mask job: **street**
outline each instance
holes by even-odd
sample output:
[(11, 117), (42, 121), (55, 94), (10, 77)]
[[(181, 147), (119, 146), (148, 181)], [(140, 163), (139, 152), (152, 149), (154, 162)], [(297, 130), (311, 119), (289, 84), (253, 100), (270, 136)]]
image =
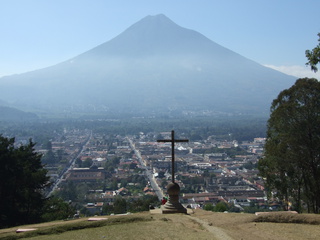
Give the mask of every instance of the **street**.
[(64, 177), (68, 172), (68, 171), (74, 167), (76, 160), (82, 153), (85, 148), (85, 147), (89, 142), (92, 137), (92, 131), (90, 131), (90, 133), (87, 139), (83, 145), (82, 145), (81, 149), (77, 155), (70, 161), (70, 164), (68, 168), (64, 169), (63, 173), (60, 176), (53, 184), (52, 188), (51, 189), (46, 196), (47, 198), (51, 196), (51, 195), (58, 187)]
[(139, 162), (143, 169), (145, 169), (145, 173), (149, 181), (152, 188), (155, 192), (159, 200), (161, 200), (164, 196), (164, 195), (161, 189), (158, 185), (153, 175), (152, 171), (150, 171), (143, 160), (139, 151), (139, 150), (136, 149), (134, 144), (131, 139), (127, 137), (127, 139), (129, 142), (131, 148), (134, 152), (137, 157)]

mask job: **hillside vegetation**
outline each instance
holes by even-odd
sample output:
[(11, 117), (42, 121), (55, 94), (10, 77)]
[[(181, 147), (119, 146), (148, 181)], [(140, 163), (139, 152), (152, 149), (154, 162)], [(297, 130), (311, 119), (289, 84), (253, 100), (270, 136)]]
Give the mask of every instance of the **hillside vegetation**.
[[(304, 239), (320, 239), (320, 216), (313, 214), (270, 213), (270, 214), (258, 216), (251, 214), (223, 213), (217, 213), (201, 210), (195, 210), (194, 213), (188, 215), (178, 214), (160, 214), (147, 212), (127, 215), (115, 216), (106, 216), (106, 220), (90, 222), (85, 218), (67, 221), (59, 221), (35, 225), (23, 226), (7, 229), (0, 230), (0, 239), (18, 239), (22, 238), (43, 240), (41, 239), (150, 239), (225, 239), (244, 239), (248, 240), (259, 239), (289, 239), (293, 240)], [(17, 228), (36, 228), (36, 231), (21, 233), (16, 233)]]

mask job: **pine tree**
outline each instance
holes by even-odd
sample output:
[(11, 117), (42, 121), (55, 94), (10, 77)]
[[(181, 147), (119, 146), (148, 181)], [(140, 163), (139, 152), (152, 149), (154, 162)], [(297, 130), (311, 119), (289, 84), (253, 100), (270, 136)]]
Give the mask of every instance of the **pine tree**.
[(28, 144), (17, 147), (14, 146), (15, 140), (14, 138), (6, 138), (0, 135), (0, 215), (0, 227), (7, 227), (21, 224), (34, 223), (40, 221), (42, 212), (42, 207), (45, 203), (45, 199), (43, 195), (43, 190), (49, 183), (49, 177), (46, 176), (47, 170), (43, 168), (41, 161), (41, 154), (37, 153), (34, 148), (35, 144), (30, 140)]

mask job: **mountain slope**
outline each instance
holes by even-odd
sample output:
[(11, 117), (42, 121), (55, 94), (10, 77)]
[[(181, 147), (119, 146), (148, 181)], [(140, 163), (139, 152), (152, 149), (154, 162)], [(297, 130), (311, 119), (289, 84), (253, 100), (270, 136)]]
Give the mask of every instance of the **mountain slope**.
[(38, 116), (36, 114), (22, 111), (14, 108), (4, 106), (0, 106), (0, 121), (11, 121), (15, 122), (26, 121), (37, 120), (38, 118)]
[(23, 74), (0, 78), (0, 98), (20, 106), (35, 106), (50, 110), (57, 109), (65, 111), (85, 111), (160, 112), (166, 112), (170, 110), (203, 110), (246, 113), (251, 112), (267, 113), (272, 100), (277, 96), (280, 91), (291, 86), (294, 82), (295, 78), (265, 67), (239, 55), (215, 43), (196, 31), (182, 28), (163, 15), (145, 17), (111, 40), (96, 47), (74, 58), (51, 67)]

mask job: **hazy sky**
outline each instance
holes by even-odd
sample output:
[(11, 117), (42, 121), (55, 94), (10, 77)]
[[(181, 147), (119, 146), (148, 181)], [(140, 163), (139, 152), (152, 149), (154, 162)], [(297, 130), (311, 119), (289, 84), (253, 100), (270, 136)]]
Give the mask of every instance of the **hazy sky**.
[[(0, 26), (1, 32), (0, 39), (0, 76), (25, 72), (53, 65), (71, 58), (113, 38), (133, 24), (148, 15), (164, 14), (180, 26), (198, 31), (215, 42), (261, 64), (276, 67), (280, 70), (299, 77), (313, 76), (310, 68), (306, 67), (305, 50), (314, 48), (318, 43), (318, 34), (320, 30), (320, 0), (0, 0)], [(319, 73), (316, 78), (320, 79)]]

